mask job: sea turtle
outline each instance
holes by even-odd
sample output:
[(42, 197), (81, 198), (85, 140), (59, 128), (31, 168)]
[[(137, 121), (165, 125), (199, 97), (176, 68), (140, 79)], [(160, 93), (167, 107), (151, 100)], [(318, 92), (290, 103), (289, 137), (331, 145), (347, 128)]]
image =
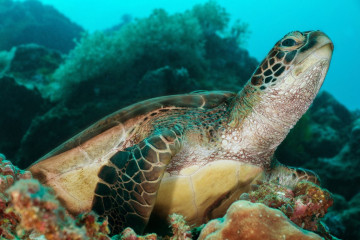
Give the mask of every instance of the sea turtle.
[(140, 102), (120, 110), (104, 118), (66, 142), (29, 167), (34, 177), (53, 188), (61, 201), (70, 213), (75, 214), (91, 210), (108, 219), (114, 234), (129, 226), (142, 233), (147, 225), (158, 223), (172, 213), (182, 214), (190, 224), (198, 225), (212, 218), (222, 216), (230, 204), (239, 198), (240, 194), (249, 191), (250, 185), (259, 178), (265, 180), (274, 176), (293, 181), (302, 177), (317, 183), (316, 175), (305, 170), (285, 167), (274, 160), (273, 155), (277, 147), (284, 139), (290, 130), (309, 107), (321, 87), (329, 66), (333, 49), (332, 41), (322, 31), (310, 31), (304, 32), (294, 31), (286, 35), (277, 43), (257, 68), (249, 81), (239, 93), (220, 91), (205, 91), (179, 95), (160, 97)]

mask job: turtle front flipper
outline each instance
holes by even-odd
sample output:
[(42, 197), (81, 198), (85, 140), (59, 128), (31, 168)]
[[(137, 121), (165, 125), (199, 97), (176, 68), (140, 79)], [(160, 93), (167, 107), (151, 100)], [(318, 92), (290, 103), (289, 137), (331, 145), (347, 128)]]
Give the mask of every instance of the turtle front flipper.
[(102, 216), (108, 218), (112, 231), (112, 235), (118, 233), (127, 226), (132, 227), (137, 233), (142, 233), (147, 224), (155, 203), (159, 187), (164, 173), (167, 166), (171, 160), (181, 149), (182, 133), (177, 127), (173, 129), (164, 129), (157, 132), (142, 141), (138, 144), (118, 152), (110, 158), (109, 162), (100, 169), (98, 176), (100, 180), (97, 184), (93, 201), (92, 209)]
[(302, 168), (290, 167), (283, 165), (280, 163), (276, 161), (271, 171), (270, 180), (273, 179), (278, 179), (280, 183), (287, 185), (292, 185), (302, 180), (304, 180), (312, 182), (318, 185), (320, 185), (320, 179), (318, 175), (313, 171), (306, 169)]

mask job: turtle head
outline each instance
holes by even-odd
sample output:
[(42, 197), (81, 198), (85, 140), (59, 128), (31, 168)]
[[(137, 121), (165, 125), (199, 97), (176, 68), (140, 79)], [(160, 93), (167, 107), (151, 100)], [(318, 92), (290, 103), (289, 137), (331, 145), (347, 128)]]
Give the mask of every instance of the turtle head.
[[(320, 31), (311, 31), (303, 32), (295, 31), (287, 34), (279, 41), (275, 45), (266, 57), (256, 69), (251, 79), (251, 84), (261, 90), (264, 90), (268, 88), (291, 88), (293, 84), (300, 83), (303, 79), (303, 72), (311, 71), (316, 63), (325, 62), (329, 65), (333, 49), (333, 45), (330, 39), (325, 34)], [(289, 84), (289, 77), (292, 78), (295, 82)], [(320, 86), (324, 78), (320, 78), (318, 82)]]
[(309, 107), (321, 87), (329, 66), (333, 50), (333, 45), (330, 39), (323, 33), (319, 31), (310, 31), (304, 32), (294, 31), (284, 36), (281, 40), (276, 43), (267, 56), (258, 67), (249, 81), (233, 100), (229, 120), (229, 126), (233, 128), (244, 129), (256, 129), (256, 131), (250, 131), (246, 137), (250, 141), (247, 145), (252, 146), (256, 146), (255, 149), (268, 149), (274, 151), (279, 144), (283, 141), (287, 134)]
[(299, 118), (304, 114), (312, 102), (321, 87), (329, 66), (333, 50), (333, 44), (329, 38), (322, 31), (311, 31), (303, 32), (295, 31), (287, 34), (277, 43), (258, 67), (249, 82), (252, 88), (259, 93), (259, 106), (256, 107), (256, 111), (261, 112), (266, 118), (287, 122), (292, 126), (296, 123)]

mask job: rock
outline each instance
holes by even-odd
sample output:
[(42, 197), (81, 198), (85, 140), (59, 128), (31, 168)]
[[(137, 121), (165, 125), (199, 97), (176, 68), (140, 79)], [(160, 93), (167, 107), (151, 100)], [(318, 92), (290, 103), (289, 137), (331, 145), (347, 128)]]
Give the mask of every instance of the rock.
[(353, 155), (359, 157), (360, 157), (360, 147), (359, 149), (360, 143), (360, 117), (358, 117), (358, 119), (354, 121), (353, 126), (351, 132), (349, 146), (351, 150), (352, 154)]
[(228, 90), (229, 91), (239, 91), (248, 80), (258, 65), (259, 63), (256, 59), (250, 56), (248, 51), (240, 47), (238, 43), (231, 38), (225, 37), (221, 37), (217, 34), (206, 35), (205, 47), (206, 53), (206, 58), (210, 65), (206, 72), (205, 82), (200, 80), (203, 87), (203, 89)]
[(259, 203), (253, 203), (243, 200), (239, 200), (231, 205), (223, 218), (213, 220), (206, 224), (202, 230), (198, 239), (201, 240), (218, 240), (222, 239), (235, 240), (241, 239), (245, 240), (260, 240), (264, 239), (271, 240), (285, 239), (290, 240), (305, 240), (316, 239), (321, 240), (322, 238), (317, 234), (302, 229), (293, 224), (281, 211), (273, 209)]
[(325, 187), (329, 188), (331, 192), (337, 193), (343, 195), (345, 198), (350, 199), (360, 191), (360, 186), (357, 184), (360, 180), (360, 151), (358, 146), (360, 145), (360, 118), (354, 122), (350, 132), (350, 138), (346, 144), (342, 148), (340, 152), (335, 156), (331, 158), (319, 158), (305, 164), (305, 167), (316, 170), (316, 171), (320, 176), (323, 183)]
[(313, 103), (310, 109), (311, 115), (313, 120), (317, 123), (327, 125), (331, 127), (336, 130), (340, 130), (344, 129), (344, 126), (349, 126), (352, 121), (352, 116), (349, 110), (345, 106), (340, 103), (329, 93), (323, 90), (316, 98)]
[(193, 80), (189, 78), (189, 74), (186, 68), (182, 68), (178, 69), (174, 69), (168, 66), (166, 66), (155, 70), (147, 72), (139, 82), (138, 85), (138, 95), (143, 98), (146, 99), (158, 96), (162, 96), (182, 93), (186, 93), (197, 89), (200, 87)]
[(359, 229), (360, 223), (360, 193), (357, 193), (348, 203), (342, 196), (337, 196), (335, 199), (335, 204), (333, 208), (325, 217), (325, 221), (328, 226), (333, 234), (338, 237), (342, 239), (360, 239), (360, 233)]
[(45, 5), (38, 1), (20, 1), (4, 0), (0, 2), (0, 17), (1, 21), (0, 36), (0, 50), (9, 50), (14, 46), (29, 43), (34, 43), (45, 46), (49, 48), (58, 50), (65, 53), (72, 49), (75, 45), (74, 39), (80, 38), (81, 32), (84, 31), (82, 27), (72, 22), (66, 17), (51, 6)]
[(331, 126), (312, 122), (310, 126), (310, 130), (312, 135), (311, 140), (305, 146), (305, 150), (313, 157), (332, 157), (336, 155), (340, 150), (344, 143), (344, 140), (342, 139), (340, 131), (335, 130)]
[(15, 78), (17, 83), (23, 85), (29, 89), (32, 90), (36, 88), (41, 92), (45, 99), (47, 95), (47, 86), (51, 80), (50, 79), (51, 74), (55, 71), (63, 60), (63, 56), (57, 51), (52, 50), (36, 44), (27, 44), (11, 48), (13, 49), (9, 52), (2, 52), (3, 56), (8, 58), (7, 60), (8, 62), (6, 67), (3, 63), (3, 72), (0, 68), (0, 76), (9, 76)]
[(42, 98), (37, 90), (30, 90), (25, 87), (18, 84), (14, 78), (6, 77), (2, 77), (0, 80), (0, 95), (2, 99), (0, 102), (0, 112), (2, 116), (0, 119), (1, 139), (0, 144), (0, 152), (4, 152), (10, 159), (14, 159), (15, 154), (18, 150), (22, 139), (30, 125), (34, 117), (41, 113), (46, 103)]
[(310, 126), (312, 135), (311, 140), (305, 145), (305, 149), (314, 157), (324, 157), (328, 158), (333, 157), (340, 151), (348, 139), (348, 132), (350, 129), (352, 121), (352, 115), (349, 110), (335, 99), (332, 95), (325, 91), (319, 94), (314, 101), (314, 102), (309, 111), (311, 116), (311, 122)]
[(353, 121), (353, 114), (344, 106), (340, 103), (330, 94), (323, 90), (316, 98), (308, 111), (299, 121), (279, 147), (276, 152), (276, 155), (280, 162), (289, 165), (307, 167), (311, 169), (315, 169), (309, 165), (318, 158), (331, 158), (337, 155), (344, 146), (349, 140), (349, 134), (351, 130), (351, 125)]
[(63, 59), (61, 54), (57, 51), (52, 50), (36, 44), (27, 44), (15, 47), (14, 55), (11, 62), (10, 67), (6, 73), (7, 74), (12, 76), (17, 79), (21, 79), (28, 82), (28, 84), (34, 84), (48, 81), (47, 77), (53, 73), (59, 66)]

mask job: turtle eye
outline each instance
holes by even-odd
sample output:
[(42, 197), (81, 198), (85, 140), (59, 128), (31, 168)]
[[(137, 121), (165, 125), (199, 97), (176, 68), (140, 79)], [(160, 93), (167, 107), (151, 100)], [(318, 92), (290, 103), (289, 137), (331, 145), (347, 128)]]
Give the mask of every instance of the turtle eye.
[(282, 41), (281, 45), (286, 47), (290, 47), (296, 45), (296, 41), (294, 39), (288, 38), (289, 39), (284, 39), (286, 40)]

